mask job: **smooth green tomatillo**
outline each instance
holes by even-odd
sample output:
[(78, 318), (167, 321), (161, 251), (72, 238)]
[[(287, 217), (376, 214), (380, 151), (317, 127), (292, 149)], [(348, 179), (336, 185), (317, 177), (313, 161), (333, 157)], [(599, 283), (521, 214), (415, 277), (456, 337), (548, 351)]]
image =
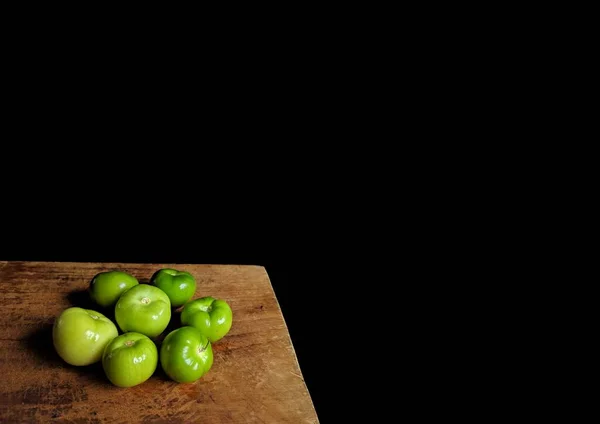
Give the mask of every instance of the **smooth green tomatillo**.
[(182, 325), (187, 325), (195, 327), (213, 343), (219, 340), (227, 334), (231, 327), (232, 323), (232, 311), (229, 305), (225, 301), (216, 299), (212, 297), (204, 297), (191, 301), (185, 305), (181, 315), (181, 319)]
[(184, 304), (194, 295), (196, 288), (196, 282), (193, 276), (188, 272), (168, 268), (164, 268), (156, 272), (151, 279), (151, 283), (162, 290), (168, 295), (173, 307), (178, 307)]
[(118, 336), (118, 332), (114, 323), (99, 312), (76, 307), (72, 307), (63, 311), (55, 321), (53, 327), (53, 342), (55, 349), (61, 358), (71, 365), (82, 366), (93, 364), (100, 360), (105, 347), (111, 340)]
[(90, 296), (93, 301), (103, 307), (110, 307), (114, 306), (123, 292), (134, 286), (139, 284), (138, 280), (131, 275), (120, 271), (108, 271), (97, 274), (90, 283), (89, 290)]
[(154, 286), (146, 284), (140, 284), (131, 288), (121, 295), (115, 307), (115, 317), (118, 324), (123, 332), (136, 332), (141, 333), (149, 337), (155, 337), (162, 333), (169, 323), (171, 316), (171, 305), (168, 296), (161, 290)]
[(158, 359), (158, 352), (155, 343), (145, 335), (134, 332), (129, 332), (115, 338), (107, 345), (103, 352), (102, 361), (103, 368), (108, 379), (115, 385), (121, 387), (131, 387), (142, 383), (152, 376), (157, 367)]
[(162, 367), (169, 377), (174, 380), (181, 383), (188, 383), (196, 381), (209, 371), (213, 363), (213, 353), (211, 344), (207, 338), (198, 331), (195, 327), (185, 326), (169, 333), (162, 343), (160, 354), (160, 359)]

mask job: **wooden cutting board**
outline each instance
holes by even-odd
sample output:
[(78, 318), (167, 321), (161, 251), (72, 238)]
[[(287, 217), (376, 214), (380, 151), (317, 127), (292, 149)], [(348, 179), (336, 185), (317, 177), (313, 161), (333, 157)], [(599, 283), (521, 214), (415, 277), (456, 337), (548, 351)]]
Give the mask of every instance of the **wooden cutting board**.
[[(285, 322), (265, 269), (257, 266), (103, 263), (14, 262), (0, 261), (0, 422), (21, 422), (58, 421), (78, 423), (116, 422), (245, 423), (317, 423), (318, 419), (302, 376)], [(196, 383), (180, 384), (169, 379), (159, 365), (154, 375), (143, 384), (130, 388), (118, 388), (108, 381), (100, 363), (85, 367), (76, 367), (66, 364), (55, 352), (52, 342), (52, 326), (55, 319), (64, 309), (73, 306), (99, 310), (91, 302), (85, 290), (93, 276), (99, 272), (116, 269), (130, 273), (142, 283), (147, 283), (154, 272), (164, 266), (189, 271), (198, 282), (195, 298), (209, 295), (226, 300), (231, 306), (234, 316), (232, 328), (226, 337), (213, 345), (214, 361), (212, 369)], [(174, 314), (168, 332), (177, 326), (178, 314)], [(157, 344), (160, 351), (160, 336)]]

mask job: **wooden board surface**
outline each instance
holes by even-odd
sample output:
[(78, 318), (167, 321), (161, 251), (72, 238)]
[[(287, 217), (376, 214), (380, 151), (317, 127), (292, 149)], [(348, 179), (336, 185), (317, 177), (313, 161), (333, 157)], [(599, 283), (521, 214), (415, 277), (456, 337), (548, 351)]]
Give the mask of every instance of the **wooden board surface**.
[[(0, 422), (23, 422), (56, 421), (79, 423), (115, 422), (248, 423), (314, 423), (318, 420), (300, 370), (283, 317), (265, 269), (256, 266), (154, 264), (24, 262), (0, 261)], [(195, 298), (209, 295), (229, 301), (234, 317), (232, 328), (226, 337), (213, 345), (214, 366), (203, 378), (192, 384), (180, 384), (169, 379), (159, 365), (154, 375), (143, 384), (130, 388), (119, 388), (111, 384), (105, 376), (100, 363), (85, 367), (76, 367), (66, 364), (55, 352), (52, 342), (52, 326), (55, 319), (64, 309), (74, 306), (100, 310), (91, 303), (86, 291), (90, 280), (99, 272), (116, 269), (130, 273), (142, 283), (147, 282), (154, 272), (164, 266), (189, 271), (198, 281)], [(175, 328), (179, 315), (175, 313), (168, 331)]]

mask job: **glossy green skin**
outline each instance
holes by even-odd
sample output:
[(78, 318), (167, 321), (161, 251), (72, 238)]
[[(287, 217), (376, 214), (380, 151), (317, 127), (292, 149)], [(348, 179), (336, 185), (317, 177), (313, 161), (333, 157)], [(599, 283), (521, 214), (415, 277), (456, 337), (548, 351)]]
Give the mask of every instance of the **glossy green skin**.
[(146, 284), (139, 284), (124, 292), (119, 299), (115, 307), (115, 317), (120, 329), (124, 332), (137, 332), (145, 335), (149, 337), (156, 337), (164, 331), (170, 321), (171, 315), (171, 307), (169, 298), (163, 291), (154, 286)]
[(63, 311), (55, 321), (53, 327), (53, 342), (55, 349), (61, 358), (71, 365), (80, 366), (90, 365), (99, 361), (106, 345), (118, 335), (117, 328), (111, 320), (96, 311), (73, 307)]
[(130, 332), (121, 335), (112, 340), (106, 347), (103, 354), (102, 361), (103, 368), (108, 379), (115, 385), (121, 387), (131, 387), (142, 383), (152, 376), (157, 367), (158, 359), (158, 352), (156, 346), (153, 341), (146, 336), (142, 334), (134, 332)]
[(134, 286), (139, 284), (138, 280), (129, 274), (119, 271), (110, 271), (97, 274), (90, 283), (89, 291), (91, 299), (96, 303), (103, 307), (111, 307), (115, 305), (123, 292)]
[(151, 279), (151, 283), (162, 290), (168, 295), (173, 307), (178, 307), (184, 304), (194, 295), (196, 288), (196, 282), (194, 278), (189, 272), (183, 271), (178, 271), (174, 269), (165, 268), (156, 272)]
[(232, 311), (228, 304), (224, 301), (215, 299), (211, 297), (204, 297), (190, 302), (185, 305), (181, 315), (181, 319), (182, 325), (187, 325), (195, 327), (213, 343), (224, 337), (230, 330), (232, 323)]
[(181, 383), (188, 383), (196, 381), (209, 371), (213, 363), (213, 353), (211, 344), (206, 337), (201, 334), (197, 329), (189, 326), (185, 326), (173, 331), (163, 340), (160, 353), (161, 366), (170, 378)]

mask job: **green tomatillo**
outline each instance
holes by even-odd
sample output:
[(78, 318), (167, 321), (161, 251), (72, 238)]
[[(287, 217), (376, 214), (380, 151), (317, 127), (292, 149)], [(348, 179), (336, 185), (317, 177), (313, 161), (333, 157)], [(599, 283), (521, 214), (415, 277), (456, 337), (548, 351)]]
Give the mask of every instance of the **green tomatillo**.
[(158, 361), (158, 352), (156, 346), (153, 341), (146, 336), (142, 334), (134, 332), (129, 332), (121, 335), (112, 340), (106, 347), (103, 352), (102, 361), (103, 368), (108, 379), (115, 385), (121, 387), (131, 387), (143, 383), (153, 374), (156, 369)]
[(213, 343), (224, 337), (230, 330), (232, 323), (232, 311), (229, 305), (225, 301), (216, 299), (212, 297), (204, 297), (191, 301), (185, 305), (181, 315), (181, 324), (195, 327)]
[(72, 307), (63, 311), (55, 321), (53, 327), (53, 342), (55, 349), (61, 358), (71, 365), (80, 366), (90, 365), (97, 362), (101, 359), (105, 346), (113, 339), (118, 336), (117, 328), (112, 321), (100, 313), (95, 311), (76, 307)]
[(171, 306), (168, 296), (161, 290), (154, 286), (146, 284), (140, 284), (131, 288), (121, 295), (115, 307), (115, 318), (120, 328), (123, 332), (137, 332), (145, 335), (149, 337), (155, 337), (162, 333), (169, 323), (171, 316)]
[(173, 307), (178, 307), (184, 304), (194, 295), (196, 288), (196, 282), (193, 276), (188, 272), (168, 268), (164, 268), (156, 272), (151, 279), (151, 283), (165, 292), (168, 296)]
[(209, 371), (213, 363), (213, 353), (211, 344), (207, 338), (203, 335), (195, 327), (185, 326), (169, 333), (162, 343), (160, 354), (161, 366), (169, 377), (174, 380), (181, 383), (188, 383), (196, 381)]
[(89, 290), (90, 296), (93, 301), (103, 307), (111, 307), (115, 305), (123, 292), (134, 286), (139, 284), (138, 280), (131, 275), (120, 271), (108, 271), (97, 274), (90, 283)]

